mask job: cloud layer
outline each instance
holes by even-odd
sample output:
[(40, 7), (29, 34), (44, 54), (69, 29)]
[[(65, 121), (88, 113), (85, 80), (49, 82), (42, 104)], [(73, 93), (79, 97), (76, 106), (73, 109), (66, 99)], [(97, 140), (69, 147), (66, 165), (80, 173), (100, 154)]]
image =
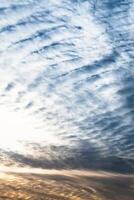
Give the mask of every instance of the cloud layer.
[[(1, 141), (4, 134), (6, 139), (9, 134), (13, 141), (15, 140), (14, 147), (10, 143), (2, 146), (1, 154), (6, 155), (14, 161), (32, 165), (37, 161), (42, 164), (43, 169), (49, 165), (48, 159), (52, 163), (52, 167), (57, 165), (63, 167), (93, 167), (104, 165), (100, 163), (104, 161), (112, 168), (117, 168), (112, 166), (113, 160), (120, 160), (132, 170), (133, 166), (134, 144), (134, 88), (133, 90), (134, 80), (133, 63), (134, 57), (133, 20), (134, 0), (111, 1), (107, 0), (99, 1), (72, 1), (60, 0), (56, 1), (52, 0), (25, 0), (21, 2), (17, 0), (0, 1), (0, 74), (0, 99), (1, 121), (5, 117), (3, 128), (1, 131)], [(9, 129), (6, 128), (6, 121), (9, 125)], [(16, 132), (16, 127), (19, 122), (18, 128)], [(21, 129), (22, 125), (26, 129)], [(95, 166), (96, 160), (99, 160)], [(20, 123), (21, 119), (24, 123)], [(69, 163), (66, 162), (70, 159)]]

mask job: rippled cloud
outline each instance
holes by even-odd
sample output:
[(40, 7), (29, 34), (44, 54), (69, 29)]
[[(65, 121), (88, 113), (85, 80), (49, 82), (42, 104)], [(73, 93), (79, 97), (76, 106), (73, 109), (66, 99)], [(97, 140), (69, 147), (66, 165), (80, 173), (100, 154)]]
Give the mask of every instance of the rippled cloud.
[(112, 0), (93, 1), (39, 0), (25, 0), (21, 2), (17, 0), (0, 1), (0, 53), (1, 57), (0, 62), (0, 117), (2, 124), (0, 132), (1, 159), (6, 158), (1, 161), (5, 164), (14, 162), (34, 166), (32, 167), (71, 168), (101, 168), (119, 170), (121, 165), (133, 171), (134, 139), (134, 127), (133, 123), (134, 117), (134, 94), (133, 85), (134, 81), (133, 64), (134, 57), (133, 32), (133, 17), (134, 1), (123, 0), (119, 1)]

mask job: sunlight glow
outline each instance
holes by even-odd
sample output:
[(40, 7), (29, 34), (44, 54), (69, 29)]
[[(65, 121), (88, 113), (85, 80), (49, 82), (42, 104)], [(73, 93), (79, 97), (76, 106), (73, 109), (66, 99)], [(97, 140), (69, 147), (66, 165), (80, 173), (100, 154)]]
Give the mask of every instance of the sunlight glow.
[[(17, 141), (21, 140), (21, 139), (25, 140), (29, 139), (34, 136), (34, 132), (35, 132), (34, 128), (33, 128), (30, 120), (26, 118), (22, 115), (19, 114), (21, 113), (15, 112), (9, 112), (8, 109), (6, 109), (2, 107), (0, 107), (0, 123), (1, 121), (0, 128), (0, 147), (6, 149), (12, 149), (16, 148)], [(32, 136), (31, 134), (32, 132)]]
[(0, 106), (0, 148), (6, 150), (18, 151), (24, 153), (26, 152), (26, 148), (24, 147), (24, 143), (40, 143), (40, 144), (45, 142), (46, 145), (50, 143), (58, 144), (59, 140), (55, 137), (55, 132), (52, 127), (44, 123), (44, 124), (39, 123), (37, 119), (31, 116), (26, 115), (24, 112), (14, 111), (9, 110), (9, 109), (2, 106)]

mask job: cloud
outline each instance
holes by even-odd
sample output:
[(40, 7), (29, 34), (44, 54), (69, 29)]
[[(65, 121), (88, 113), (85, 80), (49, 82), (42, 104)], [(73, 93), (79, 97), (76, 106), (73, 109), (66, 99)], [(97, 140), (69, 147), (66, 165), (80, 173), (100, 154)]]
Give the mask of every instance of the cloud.
[[(126, 4), (125, 1), (119, 1), (114, 4), (104, 1), (94, 3), (93, 1), (75, 1), (75, 2), (63, 0), (54, 2), (53, 0), (25, 1), (21, 2), (17, 1), (7, 1), (0, 3), (1, 14), (0, 31), (0, 53), (1, 57), (0, 64), (0, 71), (1, 75), (0, 80), (0, 110), (7, 109), (6, 113), (13, 113), (7, 115), (7, 121), (10, 121), (9, 116), (16, 116), (14, 120), (18, 118), (27, 122), (20, 124), (25, 124), (25, 130), (20, 127), (21, 132), (16, 134), (11, 132), (7, 134), (18, 135), (15, 140), (16, 144), (14, 150), (6, 146), (6, 151), (13, 152), (12, 157), (16, 157), (18, 162), (24, 162), (32, 163), (39, 159), (37, 154), (36, 159), (30, 160), (28, 153), (24, 151), (24, 144), (32, 144), (32, 149), (36, 148), (36, 144), (46, 152), (45, 148), (59, 146), (60, 152), (60, 160), (65, 166), (80, 167), (84, 166), (88, 167), (98, 159), (98, 164), (105, 160), (110, 159), (109, 166), (116, 162), (117, 157), (122, 162), (131, 160), (133, 153), (133, 134), (134, 130), (133, 121), (133, 89), (132, 85), (134, 76), (132, 68), (133, 58), (133, 48), (132, 25), (129, 9), (133, 1)], [(50, 163), (44, 156), (37, 164), (46, 166), (40, 163)], [(75, 157), (80, 149), (80, 160), (76, 162)], [(54, 157), (53, 154), (54, 150), (49, 150), (50, 157)], [(32, 128), (26, 130), (28, 122)], [(54, 156), (59, 156), (57, 148)], [(57, 165), (63, 166), (53, 158)], [(67, 154), (71, 157), (64, 158)], [(22, 146), (18, 143), (22, 140)], [(72, 154), (76, 149), (76, 155)], [(69, 148), (64, 153), (64, 149)], [(70, 164), (72, 159), (74, 164)]]

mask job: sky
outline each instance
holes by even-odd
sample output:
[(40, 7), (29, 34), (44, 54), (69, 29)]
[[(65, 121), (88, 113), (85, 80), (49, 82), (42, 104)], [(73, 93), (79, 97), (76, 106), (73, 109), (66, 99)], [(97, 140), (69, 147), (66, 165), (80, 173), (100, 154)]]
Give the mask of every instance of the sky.
[(101, 169), (125, 172), (134, 172), (134, 72), (133, 68), (134, 58), (134, 14), (134, 0), (103, 0), (99, 1), (95, 0), (49, 0), (0, 0), (0, 123), (0, 155), (1, 165), (6, 166), (26, 166), (43, 168), (66, 169), (70, 168), (81, 169)]

